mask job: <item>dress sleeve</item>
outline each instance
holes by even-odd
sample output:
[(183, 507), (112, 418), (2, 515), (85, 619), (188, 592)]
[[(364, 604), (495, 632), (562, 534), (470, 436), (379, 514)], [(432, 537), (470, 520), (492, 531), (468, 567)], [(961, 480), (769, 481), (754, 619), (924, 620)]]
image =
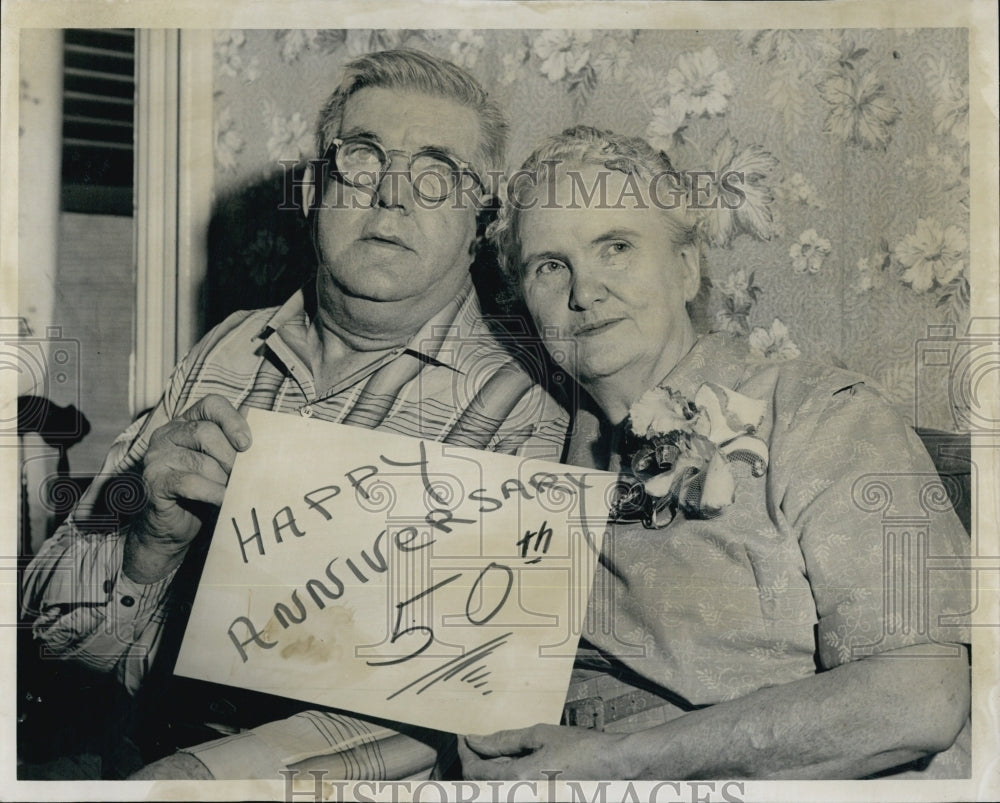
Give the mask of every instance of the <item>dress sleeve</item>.
[(145, 493), (138, 474), (153, 432), (176, 415), (188, 372), (186, 359), (175, 368), (170, 384), (156, 407), (133, 423), (114, 441), (101, 469), (70, 516), (43, 545), (27, 567), (22, 586), (21, 615), (49, 655), (76, 660), (93, 669), (117, 673), (118, 679), (132, 694), (138, 689), (158, 646), (167, 593), (174, 574), (148, 586), (130, 581), (121, 570), (127, 521), (142, 508)]
[(928, 654), (954, 654), (969, 637), (964, 627), (970, 611), (970, 576), (966, 559), (970, 540), (953, 510), (939, 475), (918, 437), (875, 390), (858, 381), (793, 406), (794, 412), (777, 424), (784, 429), (773, 452), (781, 512), (797, 536), (817, 610), (817, 655), (824, 670), (870, 655), (916, 644), (926, 644)]

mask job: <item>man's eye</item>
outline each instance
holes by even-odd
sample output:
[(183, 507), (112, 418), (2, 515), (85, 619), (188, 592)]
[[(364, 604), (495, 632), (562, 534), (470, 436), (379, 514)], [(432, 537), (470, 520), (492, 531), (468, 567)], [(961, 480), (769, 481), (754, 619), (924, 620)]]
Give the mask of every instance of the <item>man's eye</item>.
[(380, 160), (380, 155), (376, 149), (371, 144), (361, 142), (359, 143), (352, 143), (344, 148), (338, 156), (340, 161), (352, 166), (378, 164)]
[(632, 247), (630, 243), (622, 241), (616, 241), (608, 244), (605, 251), (610, 255), (618, 255), (629, 251)]

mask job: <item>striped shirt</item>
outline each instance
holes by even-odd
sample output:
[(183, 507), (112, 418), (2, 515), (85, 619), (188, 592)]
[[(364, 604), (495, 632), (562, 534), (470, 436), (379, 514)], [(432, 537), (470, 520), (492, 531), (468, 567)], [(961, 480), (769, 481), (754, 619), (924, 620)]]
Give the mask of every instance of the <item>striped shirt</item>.
[[(427, 323), (407, 344), (381, 354), (369, 365), (321, 392), (316, 389), (309, 361), (310, 295), (301, 290), (281, 307), (236, 313), (210, 332), (178, 365), (159, 404), (116, 439), (100, 473), (66, 523), (44, 544), (25, 574), (22, 611), (50, 654), (75, 659), (94, 669), (112, 672), (131, 693), (137, 692), (157, 653), (170, 607), (167, 603), (173, 575), (151, 585), (136, 584), (121, 572), (125, 532), (118, 520), (140, 511), (144, 499), (138, 475), (153, 432), (209, 393), (223, 395), (238, 409), (259, 408), (489, 450), (554, 460), (560, 457), (568, 423), (566, 412), (515, 361), (485, 325), (470, 281), (462, 294)], [(102, 508), (118, 512), (103, 516)]]

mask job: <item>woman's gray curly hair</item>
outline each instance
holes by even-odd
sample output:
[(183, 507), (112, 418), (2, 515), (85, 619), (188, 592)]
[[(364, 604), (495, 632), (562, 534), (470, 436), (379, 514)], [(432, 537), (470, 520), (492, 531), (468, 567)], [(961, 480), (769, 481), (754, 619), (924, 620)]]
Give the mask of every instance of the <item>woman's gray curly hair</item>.
[[(501, 208), (497, 218), (487, 229), (486, 235), (495, 245), (506, 283), (515, 296), (520, 296), (520, 219), (527, 205), (527, 196), (540, 185), (539, 174), (548, 171), (555, 165), (562, 169), (579, 168), (594, 165), (651, 180), (658, 176), (665, 176), (677, 202), (675, 208), (665, 209), (665, 222), (672, 228), (674, 244), (679, 247), (698, 244), (698, 225), (688, 211), (686, 200), (688, 189), (684, 177), (675, 171), (666, 152), (655, 150), (645, 139), (622, 135), (588, 126), (575, 126), (546, 140), (527, 158), (521, 168), (507, 183), (508, 196)], [(532, 177), (534, 181), (522, 181), (515, 186), (515, 179)]]

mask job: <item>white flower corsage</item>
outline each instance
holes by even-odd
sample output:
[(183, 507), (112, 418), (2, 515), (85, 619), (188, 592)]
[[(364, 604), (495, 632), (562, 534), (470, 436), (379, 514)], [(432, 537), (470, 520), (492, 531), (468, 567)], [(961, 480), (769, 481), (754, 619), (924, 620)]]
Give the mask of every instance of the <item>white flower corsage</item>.
[(669, 387), (659, 386), (647, 392), (631, 407), (627, 423), (623, 465), (629, 466), (637, 481), (620, 494), (614, 505), (613, 514), (617, 520), (642, 520), (646, 527), (661, 528), (670, 523), (679, 509), (691, 518), (707, 518), (717, 515), (734, 500), (735, 480), (729, 463), (737, 459), (748, 462), (755, 477), (763, 476), (768, 462), (767, 444), (756, 436), (764, 417), (767, 404), (713, 383), (703, 383), (692, 402)]

